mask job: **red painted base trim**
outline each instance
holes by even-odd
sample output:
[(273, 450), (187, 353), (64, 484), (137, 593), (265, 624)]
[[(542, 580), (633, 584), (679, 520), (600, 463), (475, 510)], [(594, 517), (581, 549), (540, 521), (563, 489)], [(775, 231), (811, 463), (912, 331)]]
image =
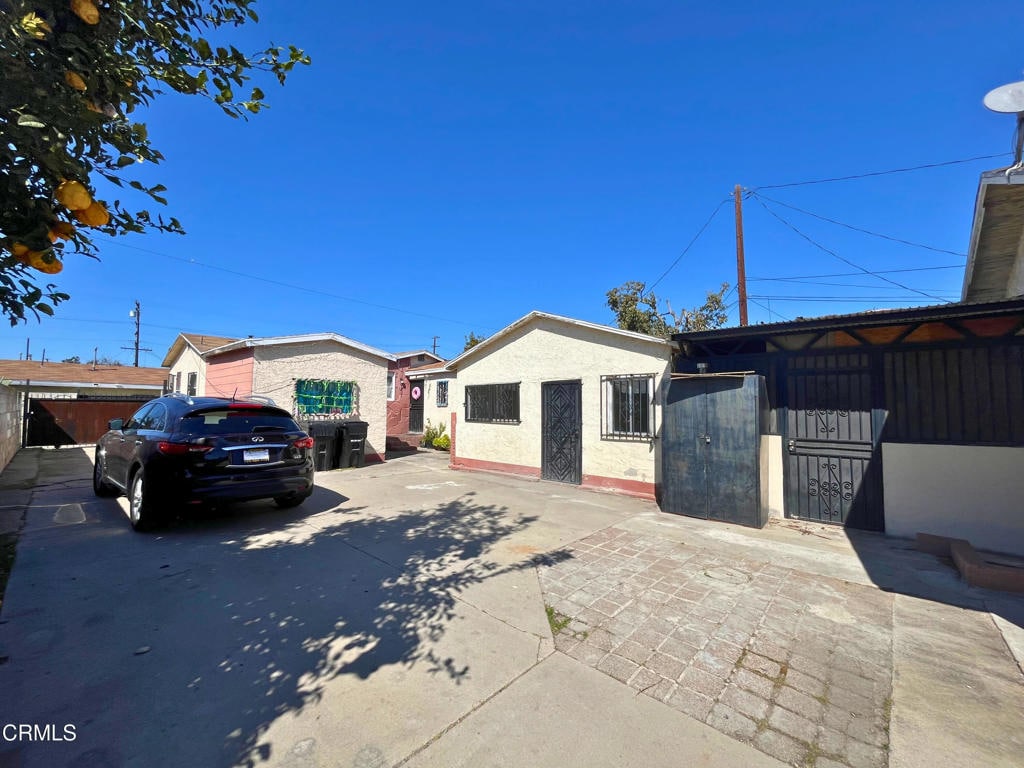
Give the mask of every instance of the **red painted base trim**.
[(541, 474), (540, 469), (523, 465), (518, 465), (509, 463), (472, 459), (461, 457), (453, 457), (449, 467), (456, 470), (470, 470), (496, 472), (539, 479)]
[(584, 475), (582, 479), (582, 487), (593, 489), (611, 491), (652, 501), (656, 499), (654, 483), (592, 475)]
[[(653, 501), (656, 499), (654, 483), (592, 475), (583, 475), (581, 487), (592, 490), (609, 491)], [(494, 472), (535, 479), (541, 479), (540, 468), (501, 462), (497, 462), (459, 457), (453, 457), (449, 467), (456, 470), (464, 470)]]
[(384, 454), (374, 453), (372, 454), (366, 454), (365, 459), (365, 463), (383, 463), (385, 460)]

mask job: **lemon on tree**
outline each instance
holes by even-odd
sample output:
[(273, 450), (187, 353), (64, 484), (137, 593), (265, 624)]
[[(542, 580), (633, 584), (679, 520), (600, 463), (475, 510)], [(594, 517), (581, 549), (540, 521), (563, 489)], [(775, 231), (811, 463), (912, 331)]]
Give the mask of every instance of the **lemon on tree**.
[(253, 80), (264, 77), (283, 84), (296, 65), (309, 63), (309, 58), (296, 46), (272, 46), (248, 55), (231, 43), (235, 28), (258, 21), (254, 0), (41, 0), (0, 3), (0, 121), (4, 129), (0, 147), (0, 303), (0, 314), (13, 324), (55, 313), (53, 308), (70, 298), (52, 281), (41, 280), (32, 270), (56, 275), (69, 252), (96, 257), (95, 226), (111, 237), (147, 232), (184, 233), (179, 220), (93, 199), (104, 184), (130, 187), (160, 206), (167, 204), (164, 185), (133, 178), (137, 163), (157, 164), (164, 160), (139, 117), (142, 108), (170, 93), (203, 97), (234, 119), (259, 113), (267, 106), (264, 94)]

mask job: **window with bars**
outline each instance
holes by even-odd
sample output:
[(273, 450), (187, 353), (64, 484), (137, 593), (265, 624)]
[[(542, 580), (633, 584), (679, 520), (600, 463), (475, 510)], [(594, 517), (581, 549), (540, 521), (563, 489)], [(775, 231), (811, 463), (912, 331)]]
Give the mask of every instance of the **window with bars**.
[(647, 440), (654, 437), (654, 374), (602, 376), (601, 396), (602, 400), (602, 439), (637, 440)]
[(465, 387), (465, 418), (467, 422), (512, 423), (520, 423), (519, 382), (515, 383), (479, 385)]
[(449, 382), (445, 380), (436, 382), (436, 407), (448, 407), (448, 396)]

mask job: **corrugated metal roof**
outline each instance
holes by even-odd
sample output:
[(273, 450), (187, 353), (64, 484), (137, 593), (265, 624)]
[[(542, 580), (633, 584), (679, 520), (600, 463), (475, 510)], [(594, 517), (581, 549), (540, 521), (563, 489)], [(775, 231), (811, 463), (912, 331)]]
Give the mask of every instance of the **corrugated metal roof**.
[(847, 314), (829, 315), (811, 318), (798, 318), (792, 321), (736, 327), (722, 328), (707, 331), (675, 334), (672, 339), (679, 341), (715, 340), (732, 338), (803, 332), (818, 330), (865, 327), (892, 324), (907, 321), (957, 319), (1024, 312), (1024, 296), (1018, 298), (993, 302), (962, 302), (911, 308), (889, 309)]

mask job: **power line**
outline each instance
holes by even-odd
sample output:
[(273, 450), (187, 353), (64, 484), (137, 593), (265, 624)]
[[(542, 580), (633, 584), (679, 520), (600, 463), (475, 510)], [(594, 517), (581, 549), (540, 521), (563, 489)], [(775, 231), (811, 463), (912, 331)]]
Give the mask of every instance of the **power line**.
[(784, 321), (791, 322), (791, 319), (783, 315), (770, 307), (763, 304), (756, 300), (752, 297), (748, 296), (752, 302), (752, 303), (756, 304), (769, 312), (769, 320), (772, 319), (771, 315), (776, 315)]
[(676, 259), (672, 263), (649, 287), (648, 292), (652, 291), (663, 278), (669, 274), (697, 241), (708, 227), (721, 209), (729, 201), (729, 197), (721, 201), (702, 226)]
[(760, 197), (754, 197), (767, 212), (808, 242), (828, 254), (865, 274), (871, 275), (883, 281), (900, 287), (906, 290), (941, 302), (950, 303), (945, 299), (913, 288), (867, 269), (842, 256), (819, 243), (772, 210)]
[(785, 207), (803, 214), (861, 233), (880, 238), (885, 240), (940, 253), (966, 258), (967, 254), (960, 252), (939, 248), (872, 231), (842, 222), (798, 207), (790, 204), (759, 195), (755, 192), (750, 193), (761, 200)]
[[(97, 238), (122, 247), (161, 256), (173, 260), (277, 286), (319, 295), (336, 300), (350, 302), (376, 308), (437, 321), (447, 322), (467, 327), (472, 326), (467, 321), (431, 315), (367, 301), (350, 297), (342, 296), (314, 288), (284, 282), (236, 270), (204, 263), (192, 258), (179, 257), (153, 250), (118, 242), (110, 238)], [(483, 323), (477, 323), (473, 327), (479, 327)]]
[[(865, 288), (871, 289), (890, 288), (890, 286), (884, 286), (836, 282), (823, 281), (800, 279), (775, 279), (772, 281), (801, 285), (827, 286), (836, 287)], [(944, 289), (927, 289), (940, 292)], [(891, 286), (891, 289), (896, 290), (898, 286)]]
[[(797, 276), (773, 277), (749, 277), (747, 282), (756, 281), (780, 281), (825, 278), (856, 276), (860, 276), (864, 272), (848, 272), (846, 273), (834, 273), (813, 275)], [(875, 271), (875, 274), (888, 274), (927, 271), (954, 269), (963, 269), (963, 264), (940, 266), (879, 270)]]
[(826, 183), (859, 179), (921, 170), (962, 164), (1007, 156), (1012, 153), (1003, 152), (995, 154), (943, 162), (926, 164), (917, 166), (864, 173), (846, 176), (770, 185), (764, 185), (756, 187), (749, 191), (755, 192), (761, 189), (775, 189)]
[[(866, 296), (855, 297), (841, 296), (815, 296), (811, 297), (805, 296), (763, 295), (757, 295), (757, 298), (769, 300), (803, 302), (807, 301), (822, 302), (826, 301), (854, 303), (865, 302), (904, 303), (908, 301), (920, 301), (919, 297), (894, 297), (890, 296), (886, 297)], [(940, 299), (946, 303), (950, 303), (948, 300)]]

